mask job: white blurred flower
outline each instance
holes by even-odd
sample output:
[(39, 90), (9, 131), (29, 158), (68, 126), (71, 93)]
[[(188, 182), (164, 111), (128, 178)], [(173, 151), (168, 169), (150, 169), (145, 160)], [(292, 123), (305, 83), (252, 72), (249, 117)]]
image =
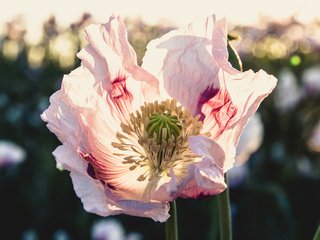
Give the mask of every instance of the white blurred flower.
[(21, 162), (25, 159), (26, 155), (26, 153), (24, 149), (12, 142), (4, 140), (0, 140), (0, 167), (17, 164)]
[(228, 182), (230, 187), (234, 187), (241, 184), (245, 179), (247, 175), (249, 170), (248, 169), (248, 165), (246, 164), (241, 164), (243, 165), (235, 166), (231, 169), (228, 172)]
[(296, 161), (298, 170), (300, 174), (306, 176), (310, 177), (312, 175), (313, 169), (309, 159), (305, 157), (298, 159), (298, 161)]
[(250, 120), (246, 126), (240, 138), (237, 148), (237, 155), (235, 165), (238, 166), (244, 163), (249, 159), (250, 155), (256, 151), (257, 151), (261, 144), (263, 139), (264, 130), (262, 121), (259, 113), (256, 113)]
[(98, 222), (97, 222), (93, 225), (92, 232), (92, 239), (95, 240), (123, 240), (124, 238), (124, 230), (123, 228), (117, 221), (113, 220), (102, 220)]
[(296, 76), (288, 69), (282, 69), (278, 77), (279, 80), (277, 88), (275, 90), (275, 97), (276, 107), (281, 111), (285, 112), (289, 111), (295, 107), (298, 102), (299, 102), (303, 95), (302, 91), (299, 87)]
[(92, 238), (92, 240), (138, 240), (142, 239), (140, 234), (136, 233), (131, 233), (127, 236), (126, 237), (125, 232), (121, 224), (117, 221), (113, 219), (109, 219), (107, 220), (101, 220), (97, 222), (95, 222), (92, 228), (91, 234)]
[(306, 94), (316, 94), (320, 92), (320, 65), (316, 65), (305, 70), (302, 75), (302, 81), (305, 91), (306, 89)]
[(133, 232), (135, 233), (129, 233), (126, 239), (127, 240), (141, 240), (142, 239), (142, 235), (139, 233), (137, 233)]
[(38, 236), (35, 230), (33, 229), (28, 229), (22, 233), (21, 239), (24, 240), (38, 240)]
[(239, 143), (237, 147), (237, 155), (235, 165), (233, 168), (228, 171), (228, 178), (230, 186), (236, 186), (244, 180), (248, 173), (248, 167), (245, 163), (250, 157), (252, 153), (256, 152), (262, 143), (264, 131), (262, 121), (259, 113), (255, 113), (255, 114), (250, 120), (246, 126), (240, 138)]
[(66, 231), (62, 229), (58, 229), (58, 230), (54, 232), (53, 239), (54, 240), (69, 240), (69, 236), (67, 232)]
[(314, 129), (310, 137), (307, 142), (307, 146), (312, 150), (316, 152), (320, 152), (320, 120)]

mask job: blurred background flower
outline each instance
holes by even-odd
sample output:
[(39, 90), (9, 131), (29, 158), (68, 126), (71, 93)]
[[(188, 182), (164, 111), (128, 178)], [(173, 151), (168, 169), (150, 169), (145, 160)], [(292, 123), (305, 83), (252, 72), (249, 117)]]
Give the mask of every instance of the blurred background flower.
[(281, 69), (278, 76), (279, 82), (277, 87), (276, 92), (275, 98), (276, 106), (279, 110), (283, 112), (290, 111), (296, 106), (302, 97), (302, 88), (299, 87), (298, 82), (296, 77), (292, 71), (288, 69)]
[(263, 125), (260, 114), (257, 111), (249, 121), (244, 129), (239, 141), (237, 148), (237, 154), (236, 161), (234, 167), (228, 171), (228, 179), (231, 188), (237, 185), (242, 183), (246, 178), (249, 171), (247, 162), (253, 153), (257, 151), (262, 144), (264, 131)]
[(260, 114), (259, 113), (255, 113), (255, 114), (249, 121), (244, 129), (239, 141), (237, 148), (236, 166), (242, 165), (243, 164), (250, 158), (251, 154), (258, 150), (258, 149), (261, 145), (263, 138), (264, 130), (263, 125)]
[(319, 121), (312, 131), (311, 135), (307, 142), (308, 147), (313, 151), (318, 152), (320, 152), (320, 121)]
[(319, 93), (320, 91), (320, 65), (316, 65), (305, 69), (302, 74), (302, 82), (306, 92), (306, 94), (311, 94), (315, 95)]
[(25, 150), (16, 144), (12, 142), (4, 140), (0, 140), (0, 167), (12, 166), (17, 164), (20, 163), (25, 160), (26, 154)]
[(126, 235), (125, 230), (121, 224), (121, 223), (116, 220), (112, 218), (108, 218), (107, 220), (100, 220), (96, 222), (93, 224), (91, 232), (92, 240), (142, 240), (142, 236), (138, 233), (134, 233), (134, 232), (127, 234)]

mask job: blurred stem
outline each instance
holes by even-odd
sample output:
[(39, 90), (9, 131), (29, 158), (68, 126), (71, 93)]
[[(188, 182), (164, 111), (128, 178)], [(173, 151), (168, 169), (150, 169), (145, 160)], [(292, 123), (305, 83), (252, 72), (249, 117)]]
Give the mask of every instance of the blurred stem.
[[(227, 187), (224, 192), (220, 193), (222, 194), (217, 195), (218, 203), (219, 218), (220, 230), (220, 240), (232, 240), (232, 232), (231, 213), (229, 195), (229, 188)], [(225, 174), (225, 180), (228, 186), (227, 178), (227, 174)]]
[(313, 238), (313, 240), (320, 240), (320, 225), (319, 225), (317, 230)]
[(174, 201), (172, 202), (170, 202), (170, 212), (169, 210), (170, 218), (166, 221), (165, 226), (165, 239), (168, 240), (178, 240), (178, 232), (177, 217), (176, 202)]
[(213, 240), (217, 240), (219, 236), (219, 218), (218, 205), (218, 201), (217, 196), (213, 196), (211, 200), (210, 206), (211, 214), (210, 214), (212, 217), (211, 223), (211, 227), (209, 231), (209, 239)]

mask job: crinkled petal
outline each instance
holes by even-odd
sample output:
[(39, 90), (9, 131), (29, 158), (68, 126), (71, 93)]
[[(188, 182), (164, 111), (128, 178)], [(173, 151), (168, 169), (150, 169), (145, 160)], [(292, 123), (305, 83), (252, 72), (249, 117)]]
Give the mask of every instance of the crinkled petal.
[(194, 115), (200, 114), (205, 128), (203, 132), (208, 131), (212, 134), (212, 138), (226, 151), (226, 163), (224, 168), (226, 172), (233, 165), (235, 154), (235, 147), (244, 126), (252, 115), (256, 110), (263, 99), (272, 91), (276, 84), (276, 79), (261, 70), (257, 74), (250, 71), (242, 73), (232, 67), (228, 61), (227, 40), (227, 28), (225, 19), (216, 21), (214, 15), (204, 20), (187, 26), (186, 28), (170, 32), (159, 39), (151, 41), (148, 46), (146, 55), (143, 60), (143, 67), (153, 74), (159, 79), (161, 92), (165, 97), (170, 96), (176, 99), (184, 105)]
[(83, 204), (86, 211), (91, 212), (97, 214), (101, 216), (107, 216), (121, 214), (125, 214), (135, 216), (152, 218), (153, 220), (161, 222), (165, 222), (169, 217), (168, 210), (169, 212), (169, 207), (167, 203), (153, 202), (144, 202), (129, 200), (120, 200), (115, 197), (108, 189), (104, 189), (102, 183), (87, 176), (76, 172), (71, 172), (72, 181), (77, 195), (81, 200)]
[[(94, 174), (101, 179), (114, 188), (112, 191), (117, 194), (119, 199), (123, 199), (140, 200), (145, 202), (150, 201), (166, 201), (170, 198), (170, 194), (165, 192), (163, 188), (158, 189), (159, 185), (163, 184), (164, 179), (154, 179), (152, 182), (147, 180), (143, 182), (136, 180), (142, 175), (149, 170), (145, 168), (139, 168), (131, 172), (129, 164), (123, 164), (124, 159), (115, 153), (122, 154), (120, 150), (112, 146), (112, 142), (118, 142), (117, 136), (117, 132), (122, 132), (120, 125), (120, 120), (117, 116), (113, 114), (112, 109), (106, 100), (105, 95), (99, 95), (94, 85), (94, 77), (86, 67), (82, 66), (65, 76), (62, 83), (62, 88), (50, 98), (50, 107), (42, 114), (43, 120), (48, 121), (48, 128), (57, 135), (60, 141), (65, 144), (72, 146), (78, 157), (82, 156), (82, 160), (85, 159), (94, 169)], [(68, 163), (62, 163), (64, 168)]]
[(208, 100), (205, 95), (208, 88), (217, 82), (219, 70), (222, 67), (234, 73), (239, 71), (233, 69), (228, 61), (228, 54), (226, 46), (227, 42), (226, 37), (226, 25), (225, 20), (216, 21), (214, 16), (210, 16), (204, 20), (189, 25), (185, 28), (169, 32), (160, 38), (152, 41), (148, 44), (146, 54), (143, 60), (142, 68), (143, 67), (159, 79), (161, 95), (165, 98), (169, 96), (176, 99), (186, 107), (194, 115), (198, 114), (204, 100)]
[[(128, 200), (131, 198), (124, 198), (125, 195), (120, 195), (115, 199), (113, 192), (109, 188), (107, 192), (100, 181), (93, 178), (88, 172), (88, 168), (95, 163), (100, 164), (99, 166), (107, 170), (110, 179), (117, 179), (116, 176), (122, 176), (128, 179), (122, 179), (124, 184), (133, 183), (132, 179), (137, 179), (139, 176), (130, 176), (129, 166), (122, 164), (124, 158), (114, 155), (117, 151), (111, 144), (116, 138), (116, 132), (120, 130), (120, 123), (112, 114), (111, 110), (104, 97), (98, 94), (94, 85), (94, 77), (83, 65), (64, 77), (61, 89), (51, 97), (49, 107), (42, 115), (43, 120), (48, 121), (48, 128), (57, 135), (59, 139), (64, 145), (60, 147), (54, 152), (59, 166), (70, 171), (78, 196), (82, 199), (86, 210), (102, 215), (107, 215), (119, 213), (125, 213), (134, 215), (149, 216), (160, 221), (164, 221), (165, 217), (165, 204), (158, 202), (144, 202)], [(112, 210), (105, 206), (98, 203), (103, 200), (106, 203), (107, 194), (109, 194), (112, 201)], [(130, 191), (135, 191), (140, 190), (133, 185)], [(134, 210), (135, 205), (140, 210)], [(162, 216), (157, 216), (160, 210)], [(142, 185), (137, 181), (138, 186)], [(154, 212), (153, 207), (157, 209)], [(97, 203), (92, 204), (95, 200)], [(102, 188), (104, 192), (100, 192)], [(89, 189), (95, 186), (92, 190)], [(119, 189), (123, 191), (126, 189)]]
[[(158, 81), (149, 73), (137, 65), (136, 55), (132, 47), (129, 43), (127, 37), (127, 31), (123, 22), (119, 16), (112, 16), (106, 24), (92, 24), (85, 29), (86, 34), (86, 38), (89, 42), (88, 46), (79, 52), (78, 55), (82, 62), (92, 73), (95, 77), (97, 83), (103, 90), (112, 91), (113, 89), (113, 83), (118, 81), (119, 78), (130, 78), (131, 81), (127, 80), (127, 90), (133, 94), (133, 101), (144, 101), (150, 94), (154, 94), (158, 95)], [(141, 87), (144, 90), (142, 95), (132, 93), (139, 93)]]
[(197, 198), (201, 196), (214, 195), (221, 193), (227, 186), (224, 180), (223, 163), (225, 158), (225, 154), (219, 145), (212, 140), (206, 137), (202, 136), (189, 136), (189, 142), (191, 150), (195, 153), (203, 156), (203, 160), (198, 163), (191, 166), (189, 170), (189, 176), (191, 176), (190, 180), (183, 189), (180, 196), (186, 198)]
[(229, 54), (228, 56), (227, 39), (227, 22), (225, 18), (218, 20), (215, 25), (212, 32), (212, 56), (216, 64), (225, 71), (231, 74), (236, 74), (240, 72), (236, 69), (232, 67), (228, 60)]
[(55, 149), (54, 155), (57, 161), (62, 164), (65, 169), (69, 170), (77, 196), (80, 198), (84, 206), (85, 210), (102, 216), (106, 216), (125, 213), (130, 215), (144, 217), (149, 217), (156, 221), (164, 222), (168, 219), (169, 215), (168, 213), (169, 207), (167, 203), (153, 202), (146, 203), (144, 202), (118, 199), (101, 181), (93, 179), (87, 172), (87, 163), (70, 147), (63, 145)]
[[(60, 141), (65, 145), (71, 146), (77, 156), (92, 156), (92, 158), (84, 157), (90, 163), (90, 159), (96, 158), (103, 162), (111, 171), (118, 171), (123, 169), (120, 159), (113, 155), (114, 150), (110, 143), (116, 140), (116, 132), (120, 130), (120, 125), (118, 120), (114, 118), (110, 106), (102, 96), (98, 95), (93, 85), (94, 79), (91, 73), (85, 67), (81, 67), (64, 77), (61, 89), (50, 98), (51, 103), (48, 109), (43, 113), (42, 118), (48, 122), (48, 128), (57, 135)], [(60, 164), (68, 166), (68, 162)]]
[[(86, 134), (83, 138), (85, 142), (85, 148), (81, 149), (84, 153), (89, 153), (92, 157), (87, 159), (92, 165), (99, 176), (99, 179), (102, 179), (113, 188), (111, 192), (116, 193), (119, 199), (123, 199), (140, 200), (145, 202), (152, 201), (168, 201), (170, 198), (170, 194), (163, 190), (158, 188), (169, 180), (165, 177), (155, 177), (151, 180), (147, 179), (143, 181), (138, 179), (142, 176), (148, 174), (149, 170), (149, 166), (141, 166), (131, 169), (132, 165), (130, 164), (125, 164), (125, 158), (137, 154), (131, 150), (127, 151), (113, 147), (113, 143), (120, 141), (116, 138), (117, 134), (108, 135), (109, 131), (107, 122), (110, 117), (106, 114), (102, 114), (101, 103), (96, 105), (96, 109), (91, 111), (87, 110), (85, 115), (82, 114), (83, 121), (85, 121)], [(142, 152), (146, 151), (138, 144), (138, 139), (133, 138), (131, 142), (135, 145), (132, 147)], [(114, 126), (114, 129), (118, 129), (121, 134), (123, 130), (119, 130), (119, 123), (118, 126)]]
[(219, 89), (214, 89), (215, 91), (212, 98), (202, 105), (201, 113), (204, 115), (204, 127), (203, 132), (210, 132), (214, 140), (224, 149), (226, 156), (224, 167), (225, 172), (233, 166), (235, 159), (236, 148), (241, 134), (248, 121), (256, 111), (263, 99), (269, 95), (275, 87), (277, 79), (261, 70), (255, 74), (252, 70), (243, 73), (235, 74), (230, 74), (221, 70), (219, 74), (220, 84)]
[[(99, 96), (94, 86), (94, 79), (90, 72), (85, 68), (81, 66), (69, 74), (64, 76), (62, 83), (61, 89), (55, 93), (50, 98), (50, 106), (41, 116), (44, 121), (48, 122), (47, 126), (52, 132), (56, 134), (60, 141), (64, 143), (70, 143), (76, 148), (81, 146), (86, 135), (87, 129), (87, 120), (83, 117), (89, 115), (92, 113), (98, 113), (108, 120), (104, 122), (103, 131), (106, 134), (110, 136), (114, 136), (116, 132), (120, 128), (117, 120), (113, 117), (109, 106), (104, 99)], [(96, 107), (100, 105), (104, 105), (99, 108)], [(98, 131), (101, 129), (96, 129), (94, 130)]]
[[(78, 143), (79, 125), (79, 117), (76, 112), (76, 111), (71, 102), (69, 98), (63, 88), (55, 93), (50, 97), (50, 104), (49, 108), (42, 113), (41, 118), (46, 122), (48, 122), (47, 126), (51, 132), (55, 133), (61, 142), (67, 141), (72, 143), (75, 147)], [(69, 76), (71, 78), (75, 77), (76, 80), (79, 75), (80, 76), (79, 72), (83, 69), (79, 68), (79, 69), (73, 71)], [(87, 105), (88, 101), (85, 99), (77, 98), (81, 101), (80, 105), (82, 106)]]

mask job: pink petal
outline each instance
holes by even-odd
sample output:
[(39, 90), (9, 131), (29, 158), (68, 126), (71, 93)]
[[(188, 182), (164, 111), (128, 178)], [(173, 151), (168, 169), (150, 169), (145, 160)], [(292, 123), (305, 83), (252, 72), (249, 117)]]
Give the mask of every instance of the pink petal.
[(217, 143), (206, 137), (202, 136), (189, 136), (189, 142), (191, 150), (195, 153), (203, 156), (203, 160), (196, 164), (189, 169), (189, 173), (191, 177), (190, 180), (183, 189), (180, 196), (186, 198), (197, 198), (201, 196), (214, 195), (221, 193), (227, 186), (224, 181), (223, 163), (225, 159), (225, 156), (224, 152)]
[(143, 67), (156, 76), (160, 82), (160, 88), (161, 94), (177, 99), (183, 105), (191, 111), (193, 115), (201, 114), (201, 118), (204, 122), (204, 132), (209, 131), (214, 139), (226, 153), (226, 163), (224, 169), (226, 171), (233, 165), (235, 154), (235, 147), (243, 128), (249, 119), (256, 110), (263, 99), (272, 91), (276, 84), (276, 79), (262, 71), (255, 73), (249, 71), (242, 73), (232, 67), (228, 61), (227, 42), (227, 30), (225, 18), (216, 22), (214, 15), (201, 22), (190, 24), (184, 29), (180, 29), (169, 33), (158, 39), (151, 41), (148, 46), (146, 55), (143, 60)]
[[(86, 136), (86, 131), (87, 122), (85, 117), (93, 113), (96, 113), (98, 117), (104, 116), (104, 127), (100, 126), (105, 134), (112, 136), (118, 131), (120, 127), (118, 121), (112, 117), (109, 105), (107, 103), (97, 92), (96, 88), (94, 86), (94, 79), (90, 72), (85, 67), (79, 67), (68, 75), (64, 76), (61, 89), (50, 97), (50, 106), (41, 116), (44, 121), (48, 122), (47, 126), (52, 132), (56, 134), (60, 141), (64, 143), (68, 142), (73, 145), (75, 149), (82, 145), (85, 134)], [(98, 131), (101, 129), (96, 129), (94, 130)]]
[(169, 216), (168, 212), (169, 208), (168, 203), (152, 202), (147, 203), (145, 202), (126, 200), (121, 200), (111, 192), (109, 188), (102, 184), (101, 181), (94, 179), (87, 174), (87, 163), (71, 148), (65, 145), (62, 145), (55, 150), (54, 155), (57, 161), (62, 164), (65, 169), (69, 170), (77, 196), (80, 198), (84, 206), (85, 210), (102, 216), (106, 216), (125, 213), (134, 216), (149, 217), (156, 221), (165, 222)]
[[(127, 152), (113, 147), (111, 142), (119, 142), (116, 138), (116, 133), (111, 133), (112, 130), (119, 132), (122, 132), (117, 125), (116, 122), (111, 130), (110, 124), (112, 116), (103, 111), (103, 107), (98, 104), (95, 110), (87, 110), (82, 116), (85, 120), (85, 124), (86, 133), (82, 136), (83, 142), (79, 151), (92, 155), (87, 160), (94, 168), (100, 179), (104, 181), (108, 184), (113, 187), (113, 192), (117, 195), (119, 199), (125, 199), (146, 201), (160, 201), (164, 202), (170, 200), (169, 194), (162, 189), (157, 188), (165, 183), (165, 178), (160, 179), (156, 178), (150, 181), (147, 178), (144, 182), (137, 179), (149, 171), (149, 167), (137, 167), (134, 171), (129, 169), (132, 165), (123, 163), (124, 160), (122, 156), (115, 155), (116, 153), (128, 156), (132, 155), (132, 151)], [(137, 138), (135, 147), (142, 152), (145, 150), (138, 146), (138, 141)]]
[[(112, 146), (112, 142), (117, 142), (116, 133), (122, 131), (120, 127), (121, 119), (117, 118), (118, 115), (113, 113), (113, 110), (105, 99), (105, 94), (99, 95), (94, 84), (94, 78), (89, 70), (84, 67), (79, 67), (70, 74), (65, 76), (62, 83), (62, 88), (50, 98), (51, 106), (43, 113), (42, 118), (48, 122), (48, 128), (57, 135), (61, 142), (73, 149), (78, 158), (82, 155), (81, 161), (71, 165), (76, 166), (85, 160), (84, 165), (94, 167), (94, 174), (96, 174), (110, 186), (114, 187), (113, 192), (118, 195), (118, 199), (124, 199), (148, 201), (169, 201), (171, 195), (162, 189), (158, 189), (158, 182), (151, 182), (147, 180), (143, 182), (138, 181), (139, 176), (148, 171), (144, 168), (140, 168), (134, 171), (129, 170), (130, 165), (121, 163), (124, 161), (123, 157), (116, 156), (114, 153), (123, 153)], [(58, 162), (66, 169), (72, 170), (68, 162)], [(92, 157), (85, 158), (87, 154)]]
[[(51, 105), (42, 115), (43, 120), (48, 121), (48, 128), (57, 135), (60, 141), (71, 148), (72, 148), (79, 160), (80, 152), (94, 156), (97, 160), (98, 168), (107, 169), (108, 179), (112, 178), (112, 182), (118, 180), (119, 176), (126, 177), (130, 176), (129, 166), (122, 164), (123, 159), (113, 154), (117, 151), (110, 143), (117, 141), (116, 137), (116, 133), (121, 131), (119, 119), (116, 119), (109, 104), (105, 101), (105, 96), (100, 96), (97, 92), (94, 86), (94, 79), (90, 72), (84, 67), (80, 67), (74, 71), (69, 75), (65, 76), (62, 83), (62, 88), (50, 98)], [(138, 191), (134, 184), (127, 193), (133, 198), (133, 193), (136, 199), (141, 199), (139, 188), (142, 192), (144, 185), (137, 181), (139, 186)], [(68, 164), (73, 158), (66, 162), (59, 162), (65, 169), (74, 170)], [(140, 176), (136, 176), (121, 183), (125, 184), (131, 183), (132, 179), (136, 179)], [(80, 157), (81, 161), (73, 163), (72, 166), (80, 165), (84, 160)], [(89, 161), (84, 163), (87, 167), (88, 163), (95, 165)], [(119, 191), (127, 192), (119, 187)], [(142, 173), (135, 171), (136, 175)]]
[(214, 59), (217, 65), (225, 71), (231, 74), (236, 74), (240, 72), (236, 69), (234, 69), (228, 60), (227, 39), (227, 22), (225, 18), (224, 18), (217, 21), (214, 28), (212, 32), (212, 56)]
[[(110, 17), (109, 22), (103, 25), (90, 25), (85, 31), (89, 45), (78, 53), (78, 57), (81, 59), (83, 64), (91, 71), (95, 78), (97, 84), (101, 87), (100, 91), (102, 92), (106, 89), (112, 95), (115, 83), (119, 82), (119, 79), (123, 80), (121, 85), (117, 84), (116, 90), (121, 92), (121, 95), (118, 94), (117, 98), (111, 98), (117, 107), (121, 107), (132, 104), (129, 101), (137, 101), (142, 102), (152, 93), (158, 95), (158, 81), (150, 74), (137, 65), (136, 55), (132, 47), (129, 43), (127, 37), (127, 32), (124, 24), (118, 15)], [(144, 91), (145, 95), (138, 94), (141, 87)], [(133, 98), (131, 100), (126, 93), (131, 93)], [(122, 91), (119, 87), (125, 88)]]
[(74, 114), (74, 111), (70, 111), (70, 106), (68, 98), (63, 90), (59, 90), (50, 97), (50, 105), (48, 109), (42, 113), (41, 117), (44, 121), (48, 122), (47, 126), (51, 132), (55, 133), (61, 142), (65, 141), (72, 141), (73, 145), (77, 146), (77, 134), (79, 125), (78, 124), (79, 120), (78, 116)]
[(276, 85), (277, 80), (272, 76), (267, 74), (261, 70), (257, 73), (250, 71), (234, 75), (224, 72), (221, 70), (219, 74), (220, 78), (220, 85), (213, 97), (204, 104), (203, 105), (201, 110), (205, 117), (203, 122), (204, 126), (203, 132), (209, 131), (216, 142), (225, 150), (226, 156), (226, 161), (223, 169), (226, 171), (232, 167), (234, 163), (235, 152), (235, 148), (239, 140), (240, 135), (248, 121), (256, 111), (263, 99), (269, 95)]
[(210, 16), (204, 20), (189, 25), (185, 28), (172, 31), (166, 34), (159, 39), (154, 40), (149, 43), (147, 47), (147, 51), (143, 61), (142, 67), (157, 77), (160, 82), (161, 95), (169, 95), (177, 100), (181, 103), (195, 115), (199, 113), (199, 101), (203, 101), (203, 94), (209, 86), (217, 83), (219, 70), (222, 67), (234, 73), (239, 71), (232, 68), (228, 61), (228, 54), (226, 46), (226, 25), (224, 20), (216, 21), (214, 16)]

